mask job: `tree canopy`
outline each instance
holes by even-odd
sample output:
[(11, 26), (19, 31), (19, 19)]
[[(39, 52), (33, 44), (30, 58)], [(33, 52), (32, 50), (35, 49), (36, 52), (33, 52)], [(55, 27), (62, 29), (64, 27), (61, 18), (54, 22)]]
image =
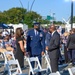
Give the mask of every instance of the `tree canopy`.
[[(8, 24), (12, 23), (13, 24), (23, 23), (24, 25), (24, 23), (28, 25), (29, 28), (31, 28), (33, 24), (34, 21), (39, 22), (42, 24), (49, 24), (50, 22), (50, 21), (42, 19), (42, 16), (39, 14), (33, 11), (26, 12), (28, 11), (24, 8), (17, 7), (13, 8), (12, 8), (6, 11), (1, 12), (0, 10), (0, 23), (4, 23)], [(60, 24), (63, 22), (57, 21), (59, 22), (54, 21), (55, 24)], [(74, 17), (74, 24), (75, 22), (75, 15)]]
[(42, 19), (42, 16), (33, 11), (27, 12), (27, 10), (23, 8), (15, 7), (17, 8), (12, 8), (6, 11), (0, 12), (0, 23), (6, 23), (7, 24), (11, 23), (16, 24), (21, 23), (25, 24), (24, 23), (28, 25), (28, 27), (32, 27), (32, 25), (34, 21), (44, 23), (49, 23), (49, 21), (45, 20)]

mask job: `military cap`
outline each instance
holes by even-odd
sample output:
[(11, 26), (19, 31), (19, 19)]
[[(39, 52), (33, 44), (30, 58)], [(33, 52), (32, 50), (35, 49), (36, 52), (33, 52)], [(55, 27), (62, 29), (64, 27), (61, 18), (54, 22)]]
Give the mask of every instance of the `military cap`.
[(40, 26), (40, 23), (38, 22), (33, 23), (34, 26)]

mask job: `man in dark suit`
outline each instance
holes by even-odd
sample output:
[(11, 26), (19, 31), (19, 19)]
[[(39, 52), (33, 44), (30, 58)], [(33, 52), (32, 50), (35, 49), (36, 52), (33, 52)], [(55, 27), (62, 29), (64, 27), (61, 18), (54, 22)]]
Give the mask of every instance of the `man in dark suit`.
[[(29, 52), (31, 56), (32, 57), (36, 57), (36, 55), (39, 59), (39, 60), (41, 64), (41, 56), (44, 54), (45, 50), (45, 38), (44, 33), (41, 29), (40, 31), (40, 23), (34, 23), (34, 29), (29, 30), (27, 34), (27, 52)], [(33, 68), (34, 67), (34, 63), (32, 63)], [(40, 75), (39, 73), (38, 75)]]
[(49, 55), (50, 59), (50, 63), (52, 71), (53, 72), (59, 71), (58, 70), (58, 61), (59, 55), (60, 41), (60, 36), (58, 32), (57, 33), (55, 25), (51, 25), (49, 29), (51, 33), (51, 37), (49, 47), (45, 49), (48, 50)]
[(74, 29), (73, 27), (72, 32), (69, 36), (67, 42), (67, 47), (68, 55), (69, 59), (72, 59), (72, 64), (74, 67), (75, 63), (75, 27)]

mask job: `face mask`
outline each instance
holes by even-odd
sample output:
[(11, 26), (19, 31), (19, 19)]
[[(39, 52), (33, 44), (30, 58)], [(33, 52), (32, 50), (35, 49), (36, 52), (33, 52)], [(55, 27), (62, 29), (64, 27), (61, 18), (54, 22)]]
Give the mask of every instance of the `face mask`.
[(34, 28), (38, 31), (39, 31), (40, 28)]
[(24, 32), (22, 32), (21, 35), (24, 35)]

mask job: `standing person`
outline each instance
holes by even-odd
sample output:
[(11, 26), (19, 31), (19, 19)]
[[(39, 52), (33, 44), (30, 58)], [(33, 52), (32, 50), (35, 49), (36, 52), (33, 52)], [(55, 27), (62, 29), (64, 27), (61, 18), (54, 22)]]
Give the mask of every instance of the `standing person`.
[(0, 40), (2, 40), (3, 39), (2, 34), (2, 32), (0, 32)]
[(69, 34), (68, 32), (65, 32), (62, 37), (63, 39), (64, 51), (65, 62), (67, 63), (68, 62), (68, 58), (67, 47), (67, 41)]
[(48, 47), (50, 42), (51, 37), (51, 33), (48, 31), (46, 35), (45, 43), (46, 41), (46, 47)]
[(72, 59), (72, 65), (75, 65), (75, 27), (74, 29), (73, 27), (72, 32), (69, 36), (67, 42), (67, 48), (69, 59)]
[(58, 71), (58, 60), (59, 56), (60, 44), (60, 35), (59, 34), (56, 30), (56, 29), (55, 25), (51, 25), (49, 30), (50, 30), (51, 33), (51, 37), (49, 47), (47, 49), (49, 53), (50, 61), (52, 72), (54, 72)]
[(22, 69), (24, 66), (24, 56), (25, 52), (24, 45), (23, 37), (21, 36), (23, 36), (23, 32), (22, 28), (17, 28), (16, 31), (16, 49), (15, 58), (18, 59), (20, 66)]
[[(71, 63), (72, 61), (72, 50), (69, 50), (68, 48), (66, 49), (67, 51), (68, 59), (68, 63)], [(73, 33), (74, 33), (72, 29), (69, 31), (69, 33), (68, 38), (69, 36), (70, 35)], [(68, 40), (67, 38), (67, 42), (68, 43)], [(67, 44), (67, 46), (69, 45)]]
[[(45, 38), (44, 33), (41, 29), (40, 31), (40, 23), (34, 23), (34, 29), (29, 30), (27, 36), (27, 52), (29, 52), (31, 56), (32, 57), (36, 57), (37, 56), (41, 64), (41, 57), (44, 53), (45, 49)], [(32, 66), (34, 67), (34, 62), (32, 62)], [(37, 75), (42, 75), (40, 73)]]
[[(46, 35), (45, 40), (46, 48), (49, 47), (50, 40), (51, 38), (51, 34), (49, 30), (48, 31)], [(46, 51), (45, 51), (47, 55), (48, 53), (47, 49)]]

